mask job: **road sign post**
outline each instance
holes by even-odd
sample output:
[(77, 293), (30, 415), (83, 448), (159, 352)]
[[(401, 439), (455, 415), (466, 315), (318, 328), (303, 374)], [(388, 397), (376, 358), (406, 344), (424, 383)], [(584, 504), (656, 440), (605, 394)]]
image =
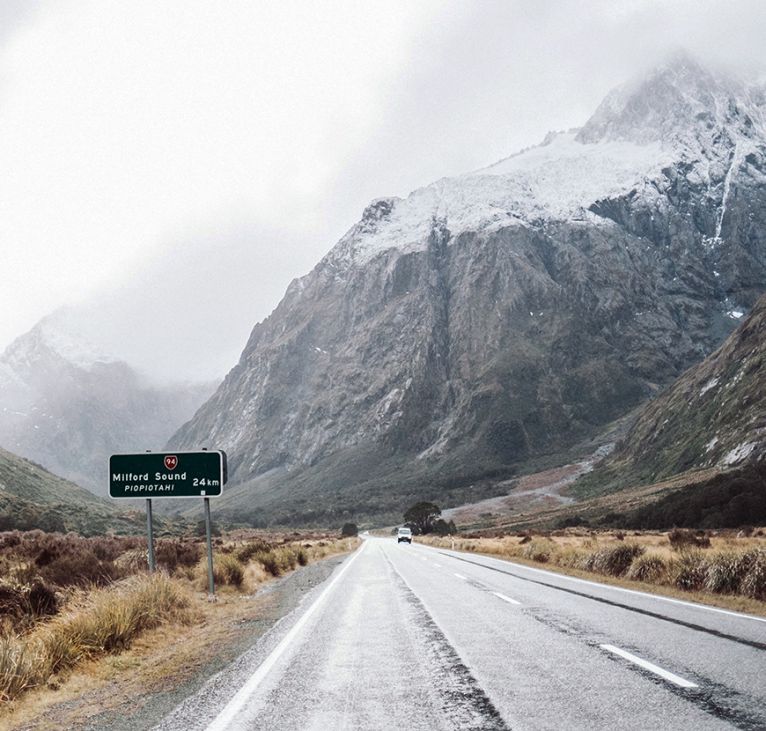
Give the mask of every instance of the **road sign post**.
[(153, 522), (152, 511), (152, 503), (150, 498), (146, 498), (147, 529), (148, 543), (148, 559), (149, 569), (151, 573), (155, 573), (156, 567), (154, 548)]
[(109, 464), (109, 496), (114, 499), (125, 499), (146, 498), (148, 546), (148, 560), (150, 571), (154, 572), (156, 568), (154, 545), (152, 513), (152, 498), (204, 498), (210, 596), (214, 598), (214, 581), (212, 551), (212, 530), (209, 498), (220, 496), (227, 476), (226, 457), (225, 451), (203, 451), (191, 452), (120, 454), (110, 456)]
[(209, 498), (204, 498), (204, 506), (206, 530), (207, 548), (208, 575), (209, 585), (209, 594), (212, 599), (215, 595), (215, 590), (213, 566), (212, 537), (212, 530)]

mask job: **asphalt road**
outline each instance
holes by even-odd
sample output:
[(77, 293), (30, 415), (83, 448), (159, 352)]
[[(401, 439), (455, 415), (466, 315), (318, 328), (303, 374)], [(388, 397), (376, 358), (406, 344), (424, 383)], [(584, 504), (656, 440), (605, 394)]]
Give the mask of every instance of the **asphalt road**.
[(167, 731), (242, 729), (296, 730), (355, 729), (724, 729), (766, 729), (766, 620), (593, 583), (486, 557), (397, 543), (392, 539), (371, 538), (250, 651), (177, 708), (157, 728)]

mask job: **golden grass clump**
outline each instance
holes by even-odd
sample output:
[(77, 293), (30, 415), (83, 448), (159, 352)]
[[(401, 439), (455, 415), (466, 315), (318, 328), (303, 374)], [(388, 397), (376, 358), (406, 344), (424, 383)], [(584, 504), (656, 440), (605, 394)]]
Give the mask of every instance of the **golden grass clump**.
[(26, 691), (38, 685), (45, 679), (40, 671), (42, 667), (47, 666), (47, 659), (43, 646), (39, 640), (9, 635), (0, 637), (0, 702), (7, 702), (17, 697)]
[(645, 554), (636, 557), (626, 573), (626, 578), (631, 580), (649, 583), (659, 583), (666, 576), (668, 567), (666, 562), (663, 557), (656, 554)]
[(552, 555), (557, 549), (554, 543), (547, 539), (535, 539), (525, 545), (521, 550), (521, 556), (530, 560), (542, 563), (546, 563), (550, 561)]
[(189, 620), (189, 598), (179, 585), (164, 574), (132, 577), (107, 589), (95, 590), (73, 602), (67, 610), (24, 636), (6, 636), (0, 640), (0, 700), (7, 701), (12, 700), (25, 690), (45, 683), (51, 675), (68, 670), (83, 660), (118, 651), (129, 646), (132, 640), (142, 632), (169, 620), (184, 622)]

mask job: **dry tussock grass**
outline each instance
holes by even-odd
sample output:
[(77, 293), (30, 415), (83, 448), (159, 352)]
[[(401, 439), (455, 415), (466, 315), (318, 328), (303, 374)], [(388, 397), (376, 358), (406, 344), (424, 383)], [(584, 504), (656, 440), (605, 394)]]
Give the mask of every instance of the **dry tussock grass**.
[(67, 671), (83, 660), (118, 651), (127, 647), (138, 634), (165, 621), (187, 621), (188, 595), (178, 582), (158, 573), (129, 579), (106, 589), (97, 589), (82, 595), (64, 612), (25, 635), (8, 635), (0, 639), (0, 701), (10, 701), (26, 690), (46, 683), (53, 675)]
[(568, 533), (537, 536), (520, 535), (485, 538), (464, 538), (455, 540), (430, 538), (425, 542), (438, 546), (514, 559), (520, 559), (682, 590), (722, 595), (740, 596), (766, 602), (766, 542), (762, 535), (715, 535), (675, 529), (667, 533), (632, 534), (596, 533), (586, 534)]

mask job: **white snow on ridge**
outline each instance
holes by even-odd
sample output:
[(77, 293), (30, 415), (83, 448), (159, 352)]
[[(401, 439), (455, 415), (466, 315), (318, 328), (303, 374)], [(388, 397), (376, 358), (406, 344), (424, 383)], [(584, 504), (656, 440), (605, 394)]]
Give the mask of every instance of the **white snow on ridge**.
[(721, 465), (726, 466), (730, 466), (743, 461), (753, 452), (757, 445), (755, 442), (744, 442), (728, 452), (720, 461)]
[(719, 381), (719, 377), (714, 377), (709, 380), (701, 389), (699, 393), (700, 397), (708, 391), (718, 385)]
[(734, 180), (739, 176), (750, 151), (762, 149), (766, 138), (766, 89), (704, 68), (682, 50), (641, 78), (635, 79), (610, 92), (582, 128), (564, 133), (549, 133), (540, 145), (522, 151), (488, 167), (467, 174), (441, 180), (412, 192), (407, 198), (380, 199), (367, 208), (363, 219), (340, 240), (326, 260), (331, 267), (365, 262), (385, 250), (396, 249), (401, 253), (424, 250), (434, 229), (446, 228), (453, 237), (467, 231), (483, 232), (515, 225), (537, 224), (542, 220), (595, 220), (588, 208), (599, 199), (622, 196), (635, 189), (642, 195), (660, 195), (649, 186), (647, 181), (662, 179), (662, 170), (684, 161), (684, 175), (692, 185), (709, 188), (716, 198), (716, 228), (708, 243), (709, 249), (718, 245), (725, 232), (725, 218)]
[[(52, 352), (78, 368), (89, 369), (98, 363), (106, 363), (117, 362), (116, 358), (105, 353), (85, 336), (80, 333), (66, 308), (61, 308), (41, 320), (29, 331), (12, 342), (0, 356), (0, 365), (4, 366), (5, 371), (18, 373), (37, 361), (47, 351)], [(0, 369), (0, 384), (4, 380)]]
[(371, 231), (353, 228), (337, 247), (360, 264), (381, 252), (394, 247), (401, 251), (424, 250), (435, 220), (444, 225), (453, 236), (466, 231), (481, 231), (495, 226), (535, 220), (541, 217), (563, 220), (586, 215), (585, 209), (596, 200), (623, 193), (655, 176), (676, 157), (672, 150), (663, 148), (659, 142), (641, 145), (622, 141), (583, 143), (576, 141), (574, 132), (558, 134), (548, 143), (531, 148), (484, 169), (452, 178), (446, 178), (414, 191), (405, 199), (396, 199), (389, 215), (377, 221)]

